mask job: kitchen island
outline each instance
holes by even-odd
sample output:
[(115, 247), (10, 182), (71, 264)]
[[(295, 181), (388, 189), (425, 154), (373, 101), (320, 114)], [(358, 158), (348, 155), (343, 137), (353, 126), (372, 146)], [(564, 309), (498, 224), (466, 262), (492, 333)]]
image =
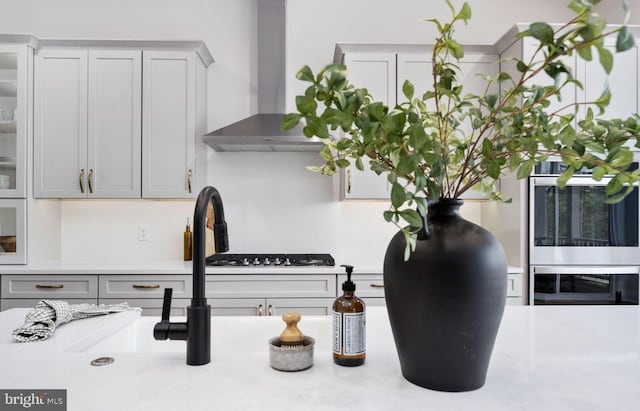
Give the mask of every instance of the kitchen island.
[[(4, 372), (0, 374), (0, 389), (67, 389), (68, 410), (294, 410), (336, 410), (344, 407), (367, 410), (429, 409), (438, 410), (593, 410), (634, 409), (638, 406), (637, 394), (640, 390), (640, 309), (636, 306), (507, 306), (490, 365), (486, 385), (479, 390), (463, 393), (446, 393), (428, 390), (411, 384), (402, 377), (385, 309), (371, 306), (367, 313), (367, 357), (365, 365), (353, 369), (333, 365), (330, 350), (330, 316), (304, 317), (299, 324), (300, 329), (317, 340), (313, 367), (305, 371), (293, 373), (280, 372), (269, 368), (267, 340), (280, 333), (285, 326), (278, 317), (213, 317), (212, 363), (194, 368), (185, 364), (185, 343), (181, 341), (152, 341), (151, 330), (157, 318), (139, 318), (137, 313), (130, 312), (77, 321), (61, 326), (49, 341), (35, 343), (12, 343), (9, 333), (22, 323), (26, 309), (16, 309), (0, 312), (0, 363)], [(109, 366), (93, 367), (89, 361), (102, 356), (112, 356), (116, 361)]]

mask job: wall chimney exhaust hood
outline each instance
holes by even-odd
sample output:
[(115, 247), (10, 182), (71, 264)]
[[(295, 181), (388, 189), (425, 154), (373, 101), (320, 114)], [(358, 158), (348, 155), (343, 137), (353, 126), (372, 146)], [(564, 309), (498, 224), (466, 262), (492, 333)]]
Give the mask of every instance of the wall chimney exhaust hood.
[(217, 151), (252, 151), (256, 152), (271, 151), (320, 151), (323, 145), (319, 138), (307, 138), (302, 131), (302, 123), (290, 130), (283, 131), (280, 126), (285, 110), (285, 48), (286, 0), (259, 0), (257, 4), (257, 82), (258, 114), (252, 116), (204, 135), (203, 141)]
[(323, 144), (318, 137), (308, 138), (303, 134), (301, 124), (290, 130), (282, 131), (280, 125), (284, 114), (257, 114), (203, 136), (203, 141), (217, 151), (247, 151), (251, 152), (278, 151), (320, 151)]

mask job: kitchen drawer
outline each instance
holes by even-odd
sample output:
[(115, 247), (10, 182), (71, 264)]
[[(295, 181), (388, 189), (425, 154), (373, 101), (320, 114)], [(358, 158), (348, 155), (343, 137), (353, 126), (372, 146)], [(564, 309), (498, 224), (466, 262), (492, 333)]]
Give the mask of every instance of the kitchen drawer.
[[(384, 297), (383, 278), (383, 274), (352, 274), (352, 280), (356, 286), (355, 295), (364, 299), (370, 297)], [(337, 291), (337, 295), (342, 295), (342, 285), (347, 279), (347, 275), (343, 274), (338, 276)]]
[(99, 281), (99, 298), (138, 299), (151, 298), (162, 299), (165, 288), (173, 288), (173, 298), (178, 299), (185, 298), (190, 299), (192, 296), (192, 276), (188, 275), (101, 275)]
[(212, 315), (219, 316), (253, 316), (266, 315), (266, 302), (264, 298), (240, 298), (236, 299), (208, 299), (208, 302), (212, 310)]
[(522, 274), (508, 274), (507, 297), (518, 297), (522, 296)]
[[(0, 310), (2, 311), (13, 308), (34, 308), (41, 299), (2, 299), (0, 302)], [(81, 304), (85, 303), (92, 304), (96, 304), (98, 300), (94, 299), (64, 299), (70, 304)]]
[(332, 311), (332, 306), (335, 298), (272, 298), (267, 300), (267, 306), (266, 315), (280, 316), (285, 313), (290, 312), (297, 312), (303, 316), (310, 315), (330, 315)]
[(206, 294), (207, 298), (250, 298), (291, 297), (295, 298), (318, 297), (335, 297), (336, 283), (336, 275), (325, 275), (207, 275)]
[[(126, 302), (133, 307), (138, 307), (142, 308), (142, 316), (157, 316), (159, 321), (161, 316), (163, 303), (163, 299), (121, 299), (99, 298), (99, 304), (116, 304)], [(171, 309), (170, 313), (171, 317), (186, 317), (186, 308), (190, 303), (190, 299), (172, 299)]]
[(98, 295), (98, 277), (94, 275), (3, 275), (1, 279), (2, 283), (1, 290), (1, 295), (3, 299), (8, 298), (33, 299), (59, 299), (80, 298), (95, 299)]

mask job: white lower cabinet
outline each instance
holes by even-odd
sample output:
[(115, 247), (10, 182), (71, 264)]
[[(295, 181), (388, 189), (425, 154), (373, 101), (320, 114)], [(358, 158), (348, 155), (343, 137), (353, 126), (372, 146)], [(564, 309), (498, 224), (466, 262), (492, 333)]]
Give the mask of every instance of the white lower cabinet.
[(1, 291), (2, 300), (9, 299), (81, 299), (90, 300), (95, 303), (98, 296), (98, 275), (19, 275), (3, 275), (1, 279), (2, 284)]
[[(99, 298), (99, 304), (117, 304), (127, 302), (130, 306), (142, 308), (142, 316), (155, 316), (160, 317), (162, 312), (163, 299), (151, 298), (146, 299), (140, 298), (128, 298), (124, 299), (114, 298)], [(173, 317), (186, 316), (186, 308), (190, 303), (190, 299), (178, 298), (172, 300), (170, 315)]]
[[(43, 299), (39, 298), (33, 299), (4, 299), (0, 300), (0, 311), (6, 310), (14, 308), (33, 308)], [(70, 304), (96, 304), (97, 300), (95, 299), (63, 299)]]

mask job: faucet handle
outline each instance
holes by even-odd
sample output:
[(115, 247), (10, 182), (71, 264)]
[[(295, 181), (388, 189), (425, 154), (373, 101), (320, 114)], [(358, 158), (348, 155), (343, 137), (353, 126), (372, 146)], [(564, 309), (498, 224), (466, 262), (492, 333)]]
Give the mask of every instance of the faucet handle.
[(172, 296), (172, 288), (165, 288), (164, 291), (163, 304), (162, 308), (161, 321), (169, 321), (170, 317), (170, 313)]

